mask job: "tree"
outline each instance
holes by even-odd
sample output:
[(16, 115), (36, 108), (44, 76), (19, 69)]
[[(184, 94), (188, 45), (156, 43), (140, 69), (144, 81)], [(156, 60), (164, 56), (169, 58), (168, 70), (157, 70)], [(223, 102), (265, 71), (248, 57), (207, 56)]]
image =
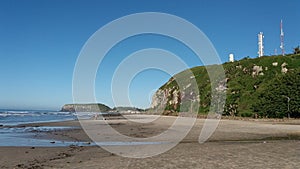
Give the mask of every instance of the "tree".
[(294, 54), (300, 54), (300, 47), (298, 45), (295, 49), (294, 47)]
[(253, 111), (257, 113), (262, 117), (279, 118), (287, 117), (289, 113), (291, 117), (298, 118), (300, 117), (300, 69), (292, 70), (286, 74), (281, 75), (273, 80), (269, 82), (268, 86), (264, 90), (260, 92), (258, 101), (253, 105)]

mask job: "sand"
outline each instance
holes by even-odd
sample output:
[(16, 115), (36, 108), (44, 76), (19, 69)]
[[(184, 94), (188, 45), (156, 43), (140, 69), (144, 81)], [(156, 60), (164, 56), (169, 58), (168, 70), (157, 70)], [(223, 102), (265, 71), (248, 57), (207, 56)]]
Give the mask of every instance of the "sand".
[[(107, 151), (97, 146), (40, 147), (0, 147), (0, 168), (106, 168), (178, 168), (279, 168), (299, 168), (300, 164), (300, 120), (233, 120), (227, 119), (221, 120), (217, 129), (210, 139), (206, 142), (202, 144), (198, 144), (198, 138), (205, 119), (198, 119), (190, 132), (177, 146), (166, 152), (153, 157), (138, 159), (122, 157)], [(136, 123), (121, 119), (108, 119), (107, 121), (117, 130), (121, 133), (129, 136), (141, 138), (145, 137), (154, 136), (166, 130), (174, 121), (175, 117), (163, 117), (150, 123)], [(37, 133), (36, 137), (58, 140), (92, 142), (81, 128), (64, 131), (59, 131), (49, 132), (41, 136)], [(81, 126), (77, 121), (63, 122), (31, 124), (24, 126)], [(147, 120), (148, 116), (136, 116), (138, 120)], [(86, 123), (98, 123), (102, 120), (87, 120)]]

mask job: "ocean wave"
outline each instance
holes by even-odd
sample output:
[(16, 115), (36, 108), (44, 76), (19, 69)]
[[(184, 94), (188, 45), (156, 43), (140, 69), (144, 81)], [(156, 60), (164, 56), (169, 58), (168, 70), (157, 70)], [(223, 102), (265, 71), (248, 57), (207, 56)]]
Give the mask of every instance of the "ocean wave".
[(41, 122), (60, 121), (65, 121), (77, 119), (77, 117), (71, 112), (48, 111), (17, 111), (9, 110), (7, 111), (0, 111), (0, 125), (6, 125), (23, 124)]
[(41, 112), (25, 111), (22, 112), (18, 111), (7, 111), (5, 112), (0, 112), (0, 116), (10, 116), (8, 115), (15, 116), (34, 116), (49, 115), (73, 115), (73, 113), (71, 112)]
[(40, 126), (38, 127), (9, 127), (1, 128), (0, 130), (0, 134), (11, 133), (21, 133), (40, 132), (46, 132), (59, 131), (71, 129), (75, 129), (79, 127), (62, 126)]

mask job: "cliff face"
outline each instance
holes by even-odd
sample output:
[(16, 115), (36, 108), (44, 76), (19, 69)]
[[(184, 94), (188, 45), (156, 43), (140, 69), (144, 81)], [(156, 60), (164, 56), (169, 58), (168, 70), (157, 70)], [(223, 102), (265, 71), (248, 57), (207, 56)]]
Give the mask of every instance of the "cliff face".
[(81, 112), (107, 112), (111, 110), (112, 109), (107, 106), (103, 104), (98, 103), (96, 104), (65, 104), (61, 109), (61, 111), (66, 112), (76, 112), (74, 111)]
[[(230, 63), (225, 63), (222, 65), (224, 69), (226, 77), (215, 82), (211, 82), (205, 67), (203, 66), (195, 67), (190, 69), (194, 75), (197, 83), (200, 94), (192, 97), (189, 91), (189, 81), (194, 77), (185, 76), (186, 85), (181, 92), (174, 77), (183, 76), (185, 71), (178, 74), (173, 77), (157, 91), (155, 95), (153, 96), (151, 108), (154, 109), (159, 107), (164, 103), (164, 111), (166, 115), (169, 112), (177, 112), (180, 110), (184, 110), (189, 111), (188, 107), (182, 109), (184, 103), (197, 97), (200, 101), (198, 113), (208, 113), (211, 103), (217, 99), (211, 99), (211, 92), (217, 91), (226, 92), (226, 103), (224, 109), (224, 115), (234, 116), (253, 117), (261, 116), (262, 117), (286, 117), (287, 107), (287, 99), (282, 97), (283, 95), (294, 100), (295, 103), (289, 102), (289, 107), (291, 112), (296, 117), (300, 116), (300, 105), (296, 100), (300, 100), (300, 82), (299, 77), (300, 73), (300, 54), (295, 55), (283, 56), (269, 56), (253, 59), (245, 58), (241, 60)], [(273, 114), (269, 111), (271, 108), (266, 101), (270, 99), (276, 109), (272, 109)], [(273, 87), (275, 83), (277, 87)], [(266, 93), (269, 93), (267, 98)]]
[[(167, 115), (170, 114), (174, 114), (174, 113), (179, 111), (179, 104), (182, 98), (182, 96), (177, 87), (172, 87), (174, 88), (166, 89), (159, 89), (152, 98), (151, 109), (159, 109), (165, 107), (163, 114)], [(158, 110), (161, 111), (163, 110)]]

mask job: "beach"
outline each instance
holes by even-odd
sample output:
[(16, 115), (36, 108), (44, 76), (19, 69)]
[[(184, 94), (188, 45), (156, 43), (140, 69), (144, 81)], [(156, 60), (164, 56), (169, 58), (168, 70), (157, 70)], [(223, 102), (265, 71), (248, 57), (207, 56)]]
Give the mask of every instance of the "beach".
[[(205, 119), (197, 119), (192, 129), (184, 139), (177, 145), (167, 152), (152, 157), (144, 158), (128, 158), (109, 152), (98, 146), (94, 145), (92, 141), (85, 133), (80, 126), (79, 121), (54, 122), (26, 124), (21, 127), (40, 127), (45, 126), (49, 127), (54, 126), (73, 127), (68, 129), (34, 133), (34, 139), (44, 139), (50, 141), (51, 146), (0, 146), (0, 168), (297, 168), (300, 164), (300, 120), (284, 119), (286, 120), (260, 120), (252, 119), (242, 120), (222, 119), (213, 135), (203, 144), (198, 144), (198, 138), (204, 123)], [(149, 123), (138, 123), (129, 121), (123, 118), (105, 119), (113, 128), (121, 133), (132, 137), (145, 138), (157, 135), (163, 132), (171, 126), (177, 117), (163, 116)], [(58, 141), (80, 143), (66, 146), (56, 146)], [(103, 123), (103, 120), (84, 120), (87, 124)], [(141, 116), (135, 115), (138, 120), (147, 120), (148, 116), (144, 115)], [(121, 147), (126, 145), (117, 145)]]

